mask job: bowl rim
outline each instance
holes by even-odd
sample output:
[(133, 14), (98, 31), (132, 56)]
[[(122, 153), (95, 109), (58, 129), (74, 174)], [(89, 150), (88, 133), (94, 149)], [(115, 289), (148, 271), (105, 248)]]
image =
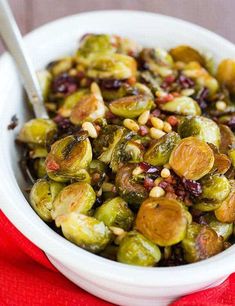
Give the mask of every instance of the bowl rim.
[[(9, 175), (9, 179), (3, 180), (0, 186), (0, 192), (2, 199), (0, 204), (3, 211), (13, 224), (30, 240), (36, 245), (57, 260), (72, 268), (77, 268), (84, 273), (92, 274), (93, 276), (102, 277), (116, 282), (130, 284), (143, 287), (170, 286), (180, 286), (195, 283), (199, 283), (226, 276), (235, 270), (234, 256), (235, 252), (235, 245), (215, 256), (197, 263), (173, 267), (148, 268), (144, 267), (131, 266), (108, 260), (86, 251), (76, 246), (57, 234), (52, 230), (38, 217), (34, 211), (30, 208), (35, 216), (31, 218), (27, 218), (26, 214), (19, 209), (12, 212), (11, 207), (15, 207), (15, 200), (19, 201), (23, 201), (28, 204), (19, 188), (15, 178), (13, 170), (10, 166), (10, 163), (5, 163), (9, 158), (9, 152), (4, 148), (0, 158), (0, 169), (5, 170)], [(95, 18), (98, 16), (111, 15), (119, 17), (124, 14), (128, 14), (131, 18), (148, 17), (158, 18), (167, 22), (169, 21), (191, 29), (218, 41), (235, 53), (235, 46), (229, 41), (210, 31), (192, 23), (176, 18), (164, 15), (140, 11), (124, 10), (106, 10), (104, 11), (85, 12), (61, 18), (46, 24), (34, 30), (25, 36), (26, 43), (32, 44), (35, 39), (49, 30), (84, 17)], [(0, 66), (11, 57), (6, 53), (0, 57)], [(4, 133), (1, 125), (0, 138), (4, 142)], [(13, 184), (15, 191), (14, 196), (9, 198), (8, 194), (12, 193)], [(3, 119), (2, 111), (0, 114), (0, 123)], [(159, 285), (159, 279), (162, 281)]]

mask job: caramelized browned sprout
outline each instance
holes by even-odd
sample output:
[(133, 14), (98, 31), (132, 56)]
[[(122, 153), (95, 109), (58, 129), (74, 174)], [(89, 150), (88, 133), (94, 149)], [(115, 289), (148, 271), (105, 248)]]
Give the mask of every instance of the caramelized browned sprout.
[(201, 65), (205, 65), (205, 58), (195, 49), (189, 46), (185, 45), (180, 45), (170, 50), (170, 53), (174, 60), (174, 61), (185, 62), (183, 63), (197, 62), (201, 64)]
[(226, 86), (232, 94), (235, 94), (235, 60), (233, 59), (224, 59), (219, 65), (217, 71), (217, 78), (218, 80), (221, 84)]
[(223, 201), (217, 210), (215, 210), (215, 215), (217, 219), (221, 222), (229, 223), (234, 222), (235, 222), (235, 184), (233, 180), (231, 183), (232, 188), (230, 193), (227, 198)]
[(185, 210), (181, 203), (173, 199), (169, 199), (165, 197), (159, 198), (150, 198), (144, 201), (141, 206), (138, 212), (136, 220), (136, 227), (138, 231), (139, 231), (152, 242), (160, 246), (170, 246), (178, 243), (185, 237), (188, 222), (188, 218)]
[(195, 137), (189, 137), (180, 141), (180, 142), (174, 149), (170, 157), (170, 161), (169, 162), (172, 168), (178, 175), (187, 178), (185, 179), (197, 180), (201, 178), (207, 174), (212, 169), (214, 162), (214, 155), (212, 149), (203, 141)]
[(199, 115), (201, 114), (201, 110), (197, 102), (191, 98), (189, 97), (183, 96), (185, 97), (177, 97), (173, 99), (173, 100), (166, 103), (162, 104), (159, 105), (162, 110), (165, 111), (181, 115), (192, 115), (194, 116)]

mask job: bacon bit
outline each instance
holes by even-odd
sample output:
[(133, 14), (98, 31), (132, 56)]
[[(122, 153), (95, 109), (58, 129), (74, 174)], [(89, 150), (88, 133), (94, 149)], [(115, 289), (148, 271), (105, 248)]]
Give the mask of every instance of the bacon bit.
[(169, 116), (167, 119), (167, 122), (172, 126), (177, 126), (179, 122), (177, 118), (178, 117), (173, 116)]
[(82, 79), (86, 76), (85, 75), (84, 71), (78, 71), (77, 73), (77, 77), (78, 79)]
[(154, 187), (154, 180), (150, 178), (147, 177), (144, 179), (144, 183), (143, 184), (145, 188), (149, 191)]
[(60, 169), (60, 168), (59, 164), (54, 161), (55, 160), (51, 160), (47, 162), (46, 166), (48, 170), (52, 171), (56, 171)]
[(139, 131), (138, 131), (140, 136), (144, 136), (148, 134), (148, 128), (145, 126), (140, 126)]
[(168, 85), (172, 84), (175, 80), (175, 76), (173, 75), (168, 75), (166, 78), (165, 76), (164, 83), (167, 83)]
[(176, 92), (172, 92), (171, 94), (175, 97), (179, 97), (180, 95), (180, 93)]
[(158, 97), (156, 100), (157, 103), (159, 104), (163, 104), (173, 100), (174, 98), (175, 97), (171, 94), (167, 94), (161, 97)]
[(127, 79), (127, 83), (130, 85), (134, 85), (136, 82), (136, 77), (129, 77), (131, 78)]
[(160, 170), (158, 167), (155, 167), (145, 162), (141, 162), (139, 165), (139, 166), (145, 173), (149, 173), (150, 174), (158, 172), (159, 174)]

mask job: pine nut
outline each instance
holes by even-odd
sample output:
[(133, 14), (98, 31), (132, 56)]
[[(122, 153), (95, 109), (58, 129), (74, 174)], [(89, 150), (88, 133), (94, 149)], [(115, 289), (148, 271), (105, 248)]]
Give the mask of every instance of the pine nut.
[(121, 228), (113, 226), (111, 226), (109, 227), (112, 232), (116, 235), (118, 236), (122, 235), (125, 231)]
[(94, 126), (91, 122), (84, 122), (82, 125), (83, 130), (87, 131), (89, 136), (92, 138), (97, 138), (98, 135), (96, 130)]
[(158, 129), (161, 130), (163, 129), (164, 124), (162, 120), (156, 117), (152, 117), (151, 120), (151, 124), (152, 122), (153, 127)]
[(135, 131), (133, 132), (137, 132), (139, 130), (139, 126), (134, 120), (130, 119), (126, 119), (123, 121), (123, 125), (130, 130)]
[(150, 197), (154, 197), (157, 198), (161, 197), (165, 195), (165, 193), (164, 189), (158, 186), (156, 186), (152, 188), (149, 194)]
[(145, 111), (140, 115), (138, 119), (138, 123), (141, 125), (145, 125), (147, 122), (149, 118), (150, 112), (148, 109), (147, 111)]
[(164, 122), (163, 127), (163, 131), (167, 133), (171, 132), (172, 131), (172, 127), (168, 122)]
[(150, 136), (154, 139), (158, 139), (165, 135), (165, 134), (166, 133), (161, 130), (154, 128), (150, 128)]
[(181, 91), (181, 94), (184, 96), (190, 96), (194, 94), (195, 92), (196, 91), (192, 88), (188, 88), (190, 89), (185, 89)]
[(133, 170), (132, 174), (135, 176), (139, 175), (139, 174), (143, 173), (143, 170), (139, 167), (137, 167)]
[(216, 109), (220, 111), (224, 111), (226, 108), (226, 103), (223, 101), (217, 101), (216, 104)]
[(171, 174), (169, 169), (165, 168), (163, 168), (161, 172), (161, 177), (164, 178), (168, 178)]

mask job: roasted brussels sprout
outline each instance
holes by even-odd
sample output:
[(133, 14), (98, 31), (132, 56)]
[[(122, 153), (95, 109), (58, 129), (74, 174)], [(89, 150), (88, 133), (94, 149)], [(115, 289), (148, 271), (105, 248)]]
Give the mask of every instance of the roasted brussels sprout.
[(214, 157), (215, 159), (213, 168), (217, 173), (221, 174), (225, 174), (229, 169), (231, 165), (231, 161), (230, 160), (226, 154), (222, 154), (217, 152), (214, 152)]
[(194, 223), (188, 226), (188, 227), (186, 236), (182, 242), (182, 248), (183, 246), (185, 260), (190, 263), (196, 262), (210, 257), (217, 254), (223, 250), (223, 238), (217, 235), (217, 234), (214, 230), (207, 226), (201, 225)]
[(65, 182), (71, 179), (82, 180), (86, 179), (87, 174), (84, 170), (88, 167), (92, 159), (92, 150), (90, 142), (88, 138), (81, 136), (74, 136), (70, 135), (57, 141), (51, 146), (51, 150), (48, 154), (46, 161), (46, 168), (48, 176), (54, 180), (59, 181)]
[(58, 114), (59, 114), (63, 117), (70, 117), (72, 109), (85, 97), (88, 98), (88, 90), (86, 89), (81, 89), (77, 91), (70, 95), (65, 98), (63, 103), (61, 107), (58, 110)]
[(92, 207), (96, 199), (96, 195), (92, 187), (87, 183), (81, 182), (77, 182), (79, 183), (74, 183), (69, 185), (62, 190), (59, 194), (55, 200), (53, 204), (53, 209), (51, 215), (55, 220), (59, 217), (67, 214), (71, 212), (81, 213), (86, 215)]
[(113, 226), (121, 228), (125, 230), (126, 231), (130, 230), (131, 227), (134, 220), (134, 216), (132, 212), (128, 207), (127, 203), (121, 198), (119, 197), (115, 197), (115, 198), (108, 200), (99, 207), (97, 208), (95, 212), (94, 217), (100, 221), (102, 221), (108, 226)]
[(203, 202), (199, 202), (193, 205), (194, 208), (200, 211), (206, 212), (213, 211), (220, 207), (221, 203), (222, 202), (211, 202), (201, 201)]
[(180, 141), (173, 150), (171, 154), (169, 162), (172, 168), (178, 175), (187, 178), (185, 179), (197, 180), (209, 173), (213, 166), (214, 162), (214, 157), (213, 150), (204, 141), (200, 140), (195, 137), (188, 137)]
[(131, 57), (126, 55), (120, 54), (108, 54), (101, 56), (96, 56), (91, 59), (87, 72), (88, 77), (96, 79), (96, 78), (101, 79), (128, 79), (136, 76), (136, 72), (137, 66), (136, 61)]
[(160, 246), (170, 246), (179, 243), (183, 239), (185, 235), (188, 222), (188, 217), (185, 209), (181, 203), (173, 199), (171, 199), (164, 197), (159, 198), (149, 198), (142, 203), (138, 212), (136, 220), (136, 229), (140, 232), (151, 241), (156, 244)]
[(231, 188), (230, 184), (228, 180), (224, 175), (216, 174), (210, 174), (202, 178), (200, 182), (202, 187), (202, 193), (201, 198), (209, 201), (220, 202), (224, 200), (228, 195), (230, 192)]
[(61, 226), (62, 231), (65, 237), (72, 242), (85, 249), (93, 253), (97, 253), (103, 250), (111, 240), (111, 234), (110, 230), (106, 227), (104, 223), (99, 221), (93, 217), (88, 216), (74, 212), (67, 213), (69, 214), (58, 217), (56, 221), (57, 226)]
[(130, 231), (126, 236), (121, 242), (118, 251), (117, 256), (117, 260), (122, 263), (133, 265), (144, 266), (154, 266), (159, 262), (161, 258), (161, 254), (160, 250), (157, 246), (142, 235), (136, 231)]
[(232, 94), (235, 94), (235, 60), (233, 59), (224, 59), (219, 65), (217, 71), (217, 77), (218, 81), (226, 86)]
[(142, 184), (137, 183), (133, 178), (132, 175), (133, 169), (134, 171), (135, 165), (133, 164), (125, 164), (125, 165), (118, 169), (116, 177), (115, 182), (118, 192), (123, 199), (129, 204), (130, 204), (132, 208), (137, 209), (142, 202), (148, 197), (148, 193), (147, 191)]
[(222, 202), (218, 209), (215, 210), (215, 215), (218, 221), (223, 222), (230, 223), (235, 222), (235, 181), (231, 181), (231, 191), (227, 198)]
[(48, 68), (49, 70), (53, 75), (53, 76), (57, 76), (67, 71), (72, 68), (73, 64), (73, 58), (71, 57), (65, 57), (60, 59), (59, 59), (49, 64)]
[(206, 142), (211, 143), (217, 147), (219, 147), (220, 143), (220, 130), (217, 124), (212, 120), (208, 118), (204, 117), (197, 116), (193, 117), (189, 116), (183, 119), (180, 124), (178, 130), (179, 133), (182, 138), (193, 136)]
[(34, 165), (34, 169), (38, 178), (41, 178), (45, 177), (47, 173), (46, 170), (45, 162), (45, 158), (37, 158), (36, 160), (35, 158)]
[(224, 240), (225, 241), (229, 239), (233, 232), (233, 223), (224, 223), (220, 222), (211, 214), (207, 214), (203, 216), (203, 223), (205, 223), (216, 232), (218, 236), (222, 236)]
[(139, 95), (135, 95), (137, 96), (130, 96), (119, 99), (112, 102), (109, 105), (110, 110), (116, 115), (126, 118), (135, 118), (137, 117), (146, 110), (150, 110), (153, 105), (153, 100), (147, 96)]
[(49, 93), (52, 79), (52, 77), (51, 73), (47, 70), (42, 70), (37, 72), (37, 75), (41, 89), (44, 100), (45, 101)]
[(195, 81), (198, 86), (208, 88), (210, 95), (211, 96), (217, 92), (219, 87), (218, 81), (208, 73), (208, 71), (202, 67), (201, 66), (198, 62), (191, 62), (185, 66), (183, 70), (183, 74), (191, 78)]
[(53, 120), (38, 118), (37, 119), (33, 119), (25, 123), (23, 127), (22, 127), (18, 136), (19, 141), (31, 144), (36, 144), (41, 146), (45, 145), (48, 138), (49, 137), (51, 137), (56, 133), (57, 129), (56, 125)]
[(173, 100), (163, 104), (159, 104), (160, 110), (161, 108), (164, 112), (165, 111), (181, 115), (195, 115), (193, 116), (199, 115), (201, 114), (201, 110), (197, 102), (191, 98), (190, 97), (182, 96), (183, 97), (178, 97), (173, 99)]
[(185, 45), (180, 45), (170, 50), (170, 54), (174, 60), (174, 61), (178, 61), (186, 63), (194, 62), (195, 61), (199, 63), (204, 66), (205, 64), (205, 58), (195, 49), (189, 46)]
[(144, 155), (144, 161), (152, 165), (157, 166), (163, 166), (163, 165), (168, 163), (171, 153), (176, 145), (180, 140), (180, 136), (175, 132), (170, 132), (154, 142), (148, 149)]
[(78, 63), (82, 63), (83, 64), (88, 65), (93, 58), (97, 56), (114, 53), (116, 51), (115, 42), (115, 38), (109, 35), (103, 34), (88, 34), (82, 38), (79, 48), (76, 55), (76, 59)]
[(53, 202), (56, 198), (59, 192), (63, 189), (64, 185), (50, 180), (44, 179), (40, 179), (34, 184), (31, 190), (30, 195), (30, 204), (31, 204), (33, 208), (42, 219), (47, 222), (51, 222), (53, 219), (51, 214), (53, 207)]
[(235, 137), (233, 133), (229, 127), (225, 125), (221, 124), (220, 123), (219, 128), (220, 128), (221, 140), (220, 148), (219, 149), (221, 153), (227, 153), (230, 148), (234, 145), (235, 145)]
[(91, 89), (92, 94), (90, 95), (85, 96), (72, 108), (70, 117), (70, 121), (74, 124), (81, 124), (85, 121), (94, 121), (100, 118), (103, 118), (105, 114), (105, 105), (99, 88), (97, 84), (92, 82)]

